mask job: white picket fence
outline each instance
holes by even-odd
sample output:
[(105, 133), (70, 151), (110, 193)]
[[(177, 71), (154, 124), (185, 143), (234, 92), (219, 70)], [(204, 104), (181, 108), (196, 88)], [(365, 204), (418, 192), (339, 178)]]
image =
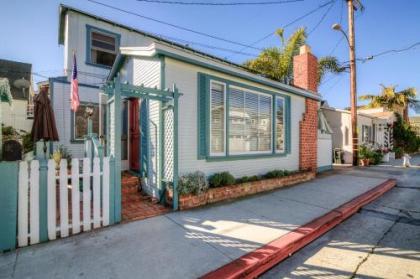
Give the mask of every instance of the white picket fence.
[[(70, 176), (68, 172), (67, 161), (62, 158), (59, 170), (56, 170), (55, 160), (50, 159), (48, 163), (47, 180), (47, 207), (48, 239), (52, 240), (61, 237), (66, 237), (70, 234), (74, 234), (109, 225), (110, 163), (109, 157), (104, 157), (102, 171), (100, 169), (100, 159), (96, 157), (93, 161), (93, 168), (90, 158), (83, 158), (81, 172), (79, 165), (79, 159), (72, 159)], [(29, 163), (24, 161), (20, 162), (19, 173), (18, 218), (18, 243), (19, 247), (40, 243), (40, 208), (39, 161), (34, 160)], [(79, 183), (81, 177), (83, 186), (81, 191)]]

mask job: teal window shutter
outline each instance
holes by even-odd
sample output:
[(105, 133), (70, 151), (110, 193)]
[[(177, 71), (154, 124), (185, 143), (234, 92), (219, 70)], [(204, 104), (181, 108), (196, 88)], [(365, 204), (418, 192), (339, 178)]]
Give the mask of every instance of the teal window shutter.
[(291, 100), (290, 96), (286, 96), (285, 98), (286, 106), (285, 110), (286, 114), (286, 133), (285, 137), (286, 145), (286, 153), (289, 154), (291, 153)]
[(207, 95), (208, 89), (208, 81), (207, 77), (203, 74), (198, 73), (198, 104), (197, 108), (198, 118), (197, 125), (198, 123), (198, 159), (205, 159), (207, 155), (207, 145), (208, 141), (207, 132), (207, 124), (208, 110), (207, 105), (208, 93)]

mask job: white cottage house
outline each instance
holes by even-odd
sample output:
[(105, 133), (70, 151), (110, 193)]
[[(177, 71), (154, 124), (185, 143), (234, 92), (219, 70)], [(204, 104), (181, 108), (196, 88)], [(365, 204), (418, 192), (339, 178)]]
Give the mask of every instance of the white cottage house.
[[(376, 148), (385, 148), (392, 149), (393, 145), (393, 138), (392, 125), (395, 120), (393, 112), (381, 112), (380, 109), (359, 109), (357, 118), (358, 130), (358, 144)], [(327, 106), (323, 106), (321, 110), (325, 116), (332, 130), (332, 143), (333, 149), (342, 152), (341, 163), (351, 164), (353, 159), (352, 154), (351, 115), (350, 111), (335, 108)]]
[[(154, 197), (159, 195), (168, 176), (180, 175), (199, 170), (208, 175), (222, 171), (229, 171), (236, 177), (261, 174), (274, 169), (297, 170), (301, 169), (320, 170), (331, 168), (331, 135), (320, 132), (317, 128), (320, 96), (317, 92), (317, 61), (307, 45), (301, 48), (301, 53), (294, 58), (294, 87), (251, 73), (241, 66), (219, 58), (151, 35), (67, 6), (61, 6), (60, 12), (59, 43), (64, 45), (64, 64), (67, 71), (67, 76), (50, 79), (50, 88), (60, 139), (59, 143), (67, 146), (74, 156), (83, 156), (83, 138), (86, 132), (86, 120), (83, 107), (87, 105), (95, 107), (93, 127), (96, 134), (112, 136), (107, 142), (108, 153), (120, 156), (122, 169), (140, 172), (145, 178), (145, 190)], [(82, 106), (77, 113), (71, 113), (69, 104), (70, 80), (73, 51), (77, 56), (79, 73), (79, 91)], [(109, 106), (117, 98), (116, 91), (126, 93), (118, 96), (121, 100), (121, 107)], [(179, 95), (170, 101), (169, 96), (175, 96), (174, 92)]]

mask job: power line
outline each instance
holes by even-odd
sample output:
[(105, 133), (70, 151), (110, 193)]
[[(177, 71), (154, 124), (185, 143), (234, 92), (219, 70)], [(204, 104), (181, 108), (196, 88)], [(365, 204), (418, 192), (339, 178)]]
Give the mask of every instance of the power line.
[[(303, 15), (296, 18), (282, 27), (284, 29), (289, 27), (290, 26), (303, 19), (314, 13), (328, 5), (334, 2), (336, 0), (332, 0), (320, 5), (316, 8), (308, 12)], [(249, 45), (252, 47), (261, 42), (267, 39), (273, 35), (275, 34), (275, 32), (271, 32), (266, 35), (252, 43)], [(239, 50), (240, 53), (250, 47), (245, 47)]]
[(385, 55), (392, 53), (399, 53), (407, 51), (412, 49), (420, 45), (420, 42), (416, 42), (405, 48), (399, 49), (392, 49), (384, 51), (381, 52), (370, 56), (369, 57), (364, 59), (365, 60), (370, 60), (377, 57)]
[(136, 1), (141, 2), (159, 4), (184, 5), (188, 5), (209, 6), (228, 6), (249, 5), (274, 5), (290, 3), (305, 1), (303, 0), (292, 0), (274, 1), (252, 2), (195, 2), (177, 1), (155, 0), (138, 0)]
[(309, 31), (307, 36), (309, 37), (309, 35), (315, 31), (321, 24), (325, 19), (328, 14), (331, 10), (335, 3), (335, 1), (333, 1), (325, 12), (322, 16), (320, 20), (318, 22), (311, 30), (312, 31)]
[(234, 54), (239, 54), (247, 56), (254, 57), (256, 56), (256, 54), (244, 52), (241, 52), (237, 50), (226, 48), (209, 45), (193, 41), (190, 41), (182, 39), (164, 35), (158, 34), (152, 34), (168, 40), (176, 41), (182, 43), (186, 45), (186, 47), (190, 47), (190, 45), (195, 45), (206, 48), (216, 50), (227, 52), (236, 53)]
[(209, 34), (208, 34), (204, 32), (191, 29), (157, 19), (137, 13), (126, 10), (113, 6), (100, 2), (93, 0), (87, 0), (87, 1), (118, 11), (128, 14), (136, 16), (147, 20), (155, 22), (175, 28), (181, 30), (193, 33), (199, 35), (211, 38), (217, 40), (240, 46), (248, 48), (250, 48), (261, 51), (263, 49), (254, 47), (253, 46), (238, 42), (228, 39)]

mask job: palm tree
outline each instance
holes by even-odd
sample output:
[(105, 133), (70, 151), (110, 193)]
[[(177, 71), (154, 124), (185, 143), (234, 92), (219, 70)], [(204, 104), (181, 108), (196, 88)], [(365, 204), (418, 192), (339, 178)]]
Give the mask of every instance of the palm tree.
[[(275, 32), (280, 38), (282, 46), (280, 47), (271, 47), (263, 49), (257, 58), (248, 60), (243, 65), (250, 70), (263, 75), (269, 78), (288, 84), (292, 83), (293, 77), (293, 57), (299, 53), (299, 48), (306, 43), (307, 36), (304, 28), (298, 28), (285, 42), (283, 29), (279, 29)], [(336, 58), (331, 56), (327, 56), (319, 59), (318, 68), (318, 81), (321, 81), (327, 72), (336, 73), (340, 73), (346, 70), (346, 67), (342, 67)]]
[(402, 112), (403, 120), (409, 122), (408, 109), (416, 107), (419, 103), (419, 100), (416, 99), (416, 89), (411, 87), (397, 92), (396, 89), (397, 86), (392, 85), (388, 86), (381, 84), (382, 89), (379, 95), (367, 94), (359, 97), (360, 100), (369, 101), (369, 103), (364, 107), (369, 108), (374, 108), (383, 107), (391, 111)]

